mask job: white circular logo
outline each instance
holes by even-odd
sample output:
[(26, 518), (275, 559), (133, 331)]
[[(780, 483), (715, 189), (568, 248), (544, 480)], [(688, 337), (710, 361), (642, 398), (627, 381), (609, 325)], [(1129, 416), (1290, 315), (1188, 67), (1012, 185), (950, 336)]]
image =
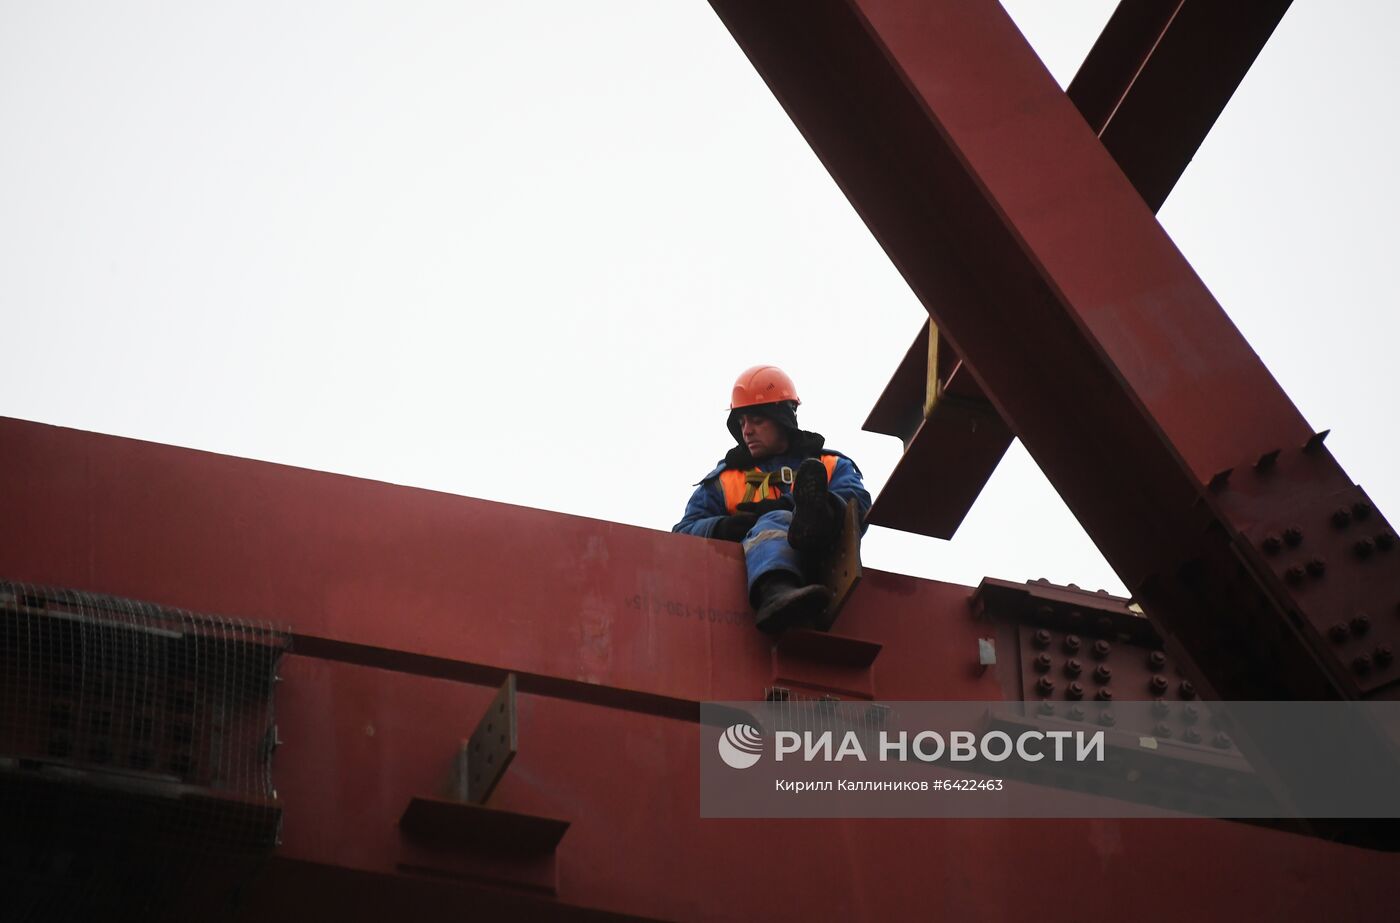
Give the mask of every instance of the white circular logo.
[(763, 747), (762, 736), (758, 730), (748, 724), (736, 724), (729, 727), (719, 739), (718, 748), (722, 760), (730, 767), (736, 769), (745, 769), (754, 765), (761, 758)]

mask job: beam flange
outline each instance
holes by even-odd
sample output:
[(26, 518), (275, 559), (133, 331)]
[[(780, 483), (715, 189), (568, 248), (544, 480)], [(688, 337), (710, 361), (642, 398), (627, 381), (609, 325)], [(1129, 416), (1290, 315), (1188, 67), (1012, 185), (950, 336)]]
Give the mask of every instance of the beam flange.
[[(1070, 86), (1067, 94), (1153, 212), (1160, 208), (1289, 6), (1292, 0), (1254, 0), (1229, 4), (1198, 0), (1122, 0)], [(899, 366), (866, 423), (866, 430), (901, 436), (912, 457), (893, 472), (884, 490), (891, 498), (871, 511), (874, 524), (950, 539), (1004, 453), (981, 452), (976, 441), (959, 439), (957, 428), (932, 430), (916, 444), (911, 443), (918, 424), (917, 399), (909, 385), (923, 367), (929, 329), (927, 323)], [(887, 518), (891, 510), (898, 510), (898, 518)], [(927, 501), (923, 495), (943, 495)]]

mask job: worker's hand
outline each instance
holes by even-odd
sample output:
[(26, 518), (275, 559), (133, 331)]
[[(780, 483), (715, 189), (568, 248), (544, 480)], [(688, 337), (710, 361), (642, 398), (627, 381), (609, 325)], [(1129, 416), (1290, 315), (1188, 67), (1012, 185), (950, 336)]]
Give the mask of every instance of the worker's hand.
[(741, 541), (757, 522), (758, 515), (748, 512), (742, 512), (725, 517), (717, 522), (711, 534), (711, 538), (729, 541)]
[(794, 501), (790, 495), (785, 495), (774, 499), (768, 499), (761, 501), (755, 501), (737, 504), (737, 509), (743, 511), (750, 512), (760, 516), (776, 510), (794, 510)]

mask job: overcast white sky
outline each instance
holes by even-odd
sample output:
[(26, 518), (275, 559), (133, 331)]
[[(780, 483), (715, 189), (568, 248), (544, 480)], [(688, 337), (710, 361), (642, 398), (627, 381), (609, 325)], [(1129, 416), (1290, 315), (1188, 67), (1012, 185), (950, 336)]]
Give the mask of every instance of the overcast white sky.
[[(0, 414), (665, 529), (678, 518), (691, 486), (728, 447), (723, 422), (731, 380), (747, 365), (773, 361), (792, 373), (805, 400), (799, 420), (858, 461), (876, 493), (900, 456), (898, 441), (858, 430), (926, 314), (703, 0), (572, 2), (0, 2), (0, 336)], [(1395, 176), (1398, 5), (1380, 0), (1297, 0), (1161, 213), (1164, 225), (1314, 427), (1334, 430), (1329, 446), (1384, 510), (1400, 516), (1394, 272), (1400, 192)], [(871, 566), (975, 585), (984, 576), (1051, 579), (1120, 591), (1122, 586), (1020, 445), (1014, 447), (952, 543), (872, 528), (863, 555)], [(1058, 81), (1067, 85), (1115, 5), (1103, 0), (1010, 0), (1005, 4)]]

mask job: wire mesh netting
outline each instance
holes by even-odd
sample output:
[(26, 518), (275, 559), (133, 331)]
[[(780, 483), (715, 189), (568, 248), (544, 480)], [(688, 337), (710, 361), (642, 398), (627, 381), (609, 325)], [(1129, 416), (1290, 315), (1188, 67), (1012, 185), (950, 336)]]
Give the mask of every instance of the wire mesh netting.
[(271, 759), (277, 743), (272, 700), (277, 664), (289, 645), (289, 635), (270, 626), (102, 595), (0, 581), (0, 876), (8, 919), (154, 918), (195, 894), (219, 901), (276, 846), (280, 814), (272, 784)]
[(878, 745), (880, 731), (884, 730), (894, 712), (888, 705), (860, 700), (842, 700), (830, 695), (804, 693), (780, 686), (765, 688), (764, 697), (768, 704), (764, 714), (767, 731), (793, 731), (803, 738), (829, 733), (838, 740), (849, 733), (854, 735), (864, 750), (873, 753)]

